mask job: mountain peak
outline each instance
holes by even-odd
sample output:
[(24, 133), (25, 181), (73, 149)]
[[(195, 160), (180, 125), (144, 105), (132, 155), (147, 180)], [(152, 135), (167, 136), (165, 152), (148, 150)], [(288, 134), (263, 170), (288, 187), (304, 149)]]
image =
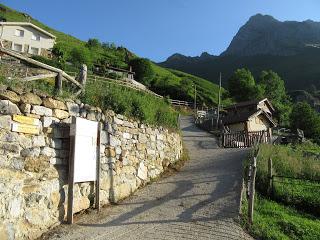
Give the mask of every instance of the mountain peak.
[(294, 55), (300, 52), (305, 46), (307, 44), (320, 42), (320, 23), (307, 20), (303, 22), (291, 21), (286, 21), (282, 22), (269, 15), (256, 14), (249, 19), (246, 24), (241, 27), (231, 42), (226, 51), (221, 54), (222, 55), (253, 56), (254, 55), (280, 55), (285, 56)]
[(257, 14), (250, 17), (248, 22), (259, 22), (257, 21), (262, 22), (280, 22), (272, 16), (270, 15), (264, 15), (260, 13)]
[(185, 58), (187, 57), (179, 53), (175, 53), (166, 59), (168, 60), (166, 61), (171, 60), (176, 60), (184, 58)]

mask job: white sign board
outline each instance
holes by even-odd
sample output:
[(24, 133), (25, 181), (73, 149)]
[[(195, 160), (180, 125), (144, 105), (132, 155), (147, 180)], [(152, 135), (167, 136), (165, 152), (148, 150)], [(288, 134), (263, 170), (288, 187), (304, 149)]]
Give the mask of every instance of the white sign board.
[(96, 181), (97, 177), (97, 142), (98, 126), (98, 122), (96, 122), (77, 117), (75, 123), (71, 125), (70, 131), (70, 135), (75, 135), (74, 156), (74, 183), (92, 181)]

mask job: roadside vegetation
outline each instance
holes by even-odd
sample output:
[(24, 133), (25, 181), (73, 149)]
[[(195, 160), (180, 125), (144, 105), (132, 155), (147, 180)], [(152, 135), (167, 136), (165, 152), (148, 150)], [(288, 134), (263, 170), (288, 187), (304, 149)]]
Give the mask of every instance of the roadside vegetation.
[(129, 117), (134, 118), (153, 125), (159, 125), (174, 129), (178, 128), (178, 112), (164, 99), (160, 99), (153, 96), (152, 95), (123, 87), (117, 85), (104, 82), (87, 82), (85, 93), (80, 97), (84, 102), (96, 106), (98, 106), (103, 109), (111, 109), (117, 113), (125, 115)]
[[(121, 114), (148, 124), (162, 126), (171, 129), (178, 129), (178, 113), (165, 99), (161, 99), (149, 94), (113, 84), (105, 82), (96, 82), (88, 81), (85, 90), (79, 97), (82, 102), (105, 109), (113, 110), (116, 114)], [(73, 92), (75, 92), (72, 85), (65, 83), (61, 94), (57, 94), (55, 90), (55, 83), (54, 79), (47, 79), (24, 83), (13, 79), (9, 80), (0, 75), (0, 84), (6, 85), (10, 88), (18, 88), (28, 90), (26, 91), (41, 92), (50, 96), (54, 96), (61, 99), (74, 98)]]
[[(320, 178), (320, 147), (313, 143), (307, 142), (301, 144), (282, 146), (284, 145), (261, 145), (257, 162), (256, 189), (256, 198), (254, 210), (254, 221), (252, 226), (247, 224), (247, 203), (244, 201), (242, 205), (243, 217), (243, 222), (253, 236), (262, 239), (320, 239)], [(271, 191), (268, 191), (269, 184), (268, 165), (269, 158), (272, 158), (273, 168), (273, 182)], [(248, 163), (247, 161), (244, 168), (247, 169)]]

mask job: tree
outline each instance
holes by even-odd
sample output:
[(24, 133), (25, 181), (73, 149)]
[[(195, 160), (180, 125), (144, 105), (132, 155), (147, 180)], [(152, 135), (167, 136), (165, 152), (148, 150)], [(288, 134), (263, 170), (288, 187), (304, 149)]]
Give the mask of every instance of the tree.
[(250, 100), (257, 99), (261, 98), (262, 94), (262, 90), (259, 85), (258, 87), (255, 83), (254, 77), (253, 76), (249, 70), (242, 68), (244, 69), (240, 69), (236, 70), (229, 80), (228, 85), (228, 89), (230, 93), (231, 96), (237, 101), (245, 101)]
[(263, 96), (269, 99), (272, 103), (276, 109), (276, 117), (281, 125), (288, 125), (289, 123), (289, 117), (291, 110), (291, 101), (288, 95), (287, 95), (284, 82), (278, 74), (270, 70), (268, 71), (262, 71), (259, 79), (258, 84), (261, 88), (263, 93)]
[(293, 107), (292, 113), (290, 115), (290, 119), (291, 127), (292, 129), (296, 129), (298, 128), (304, 131), (305, 136), (314, 140), (318, 143), (320, 143), (320, 118), (319, 113), (316, 112), (308, 103), (304, 102), (300, 102), (296, 104)]
[(147, 86), (150, 86), (155, 74), (152, 68), (151, 62), (147, 59), (143, 58), (133, 58), (129, 63), (129, 65), (131, 65), (133, 70), (135, 73), (135, 79), (139, 82)]
[(98, 48), (102, 46), (99, 40), (95, 38), (92, 38), (91, 40), (90, 38), (86, 44), (87, 47), (91, 49), (92, 48)]
[(83, 64), (90, 66), (92, 61), (91, 62), (91, 57), (90, 52), (87, 47), (81, 46), (77, 46), (72, 49), (70, 53), (70, 59), (69, 59), (74, 65), (79, 67), (80, 66)]

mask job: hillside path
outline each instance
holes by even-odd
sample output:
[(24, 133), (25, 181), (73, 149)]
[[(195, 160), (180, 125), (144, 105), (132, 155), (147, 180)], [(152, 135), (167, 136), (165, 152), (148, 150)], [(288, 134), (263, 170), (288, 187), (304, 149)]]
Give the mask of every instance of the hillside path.
[(48, 239), (53, 240), (59, 239), (74, 240), (117, 240), (160, 239), (164, 240), (193, 239), (201, 240), (206, 239), (253, 239), (246, 234), (235, 220), (238, 216), (241, 179), (241, 163), (248, 150), (230, 149), (222, 149), (218, 147), (216, 139), (209, 134), (195, 127), (191, 117), (182, 117), (181, 124), (184, 142), (191, 159), (186, 164), (181, 171), (159, 181), (151, 184), (139, 190), (132, 196), (117, 205), (105, 208), (98, 216), (94, 213), (81, 216), (73, 226), (61, 225), (52, 233)]

